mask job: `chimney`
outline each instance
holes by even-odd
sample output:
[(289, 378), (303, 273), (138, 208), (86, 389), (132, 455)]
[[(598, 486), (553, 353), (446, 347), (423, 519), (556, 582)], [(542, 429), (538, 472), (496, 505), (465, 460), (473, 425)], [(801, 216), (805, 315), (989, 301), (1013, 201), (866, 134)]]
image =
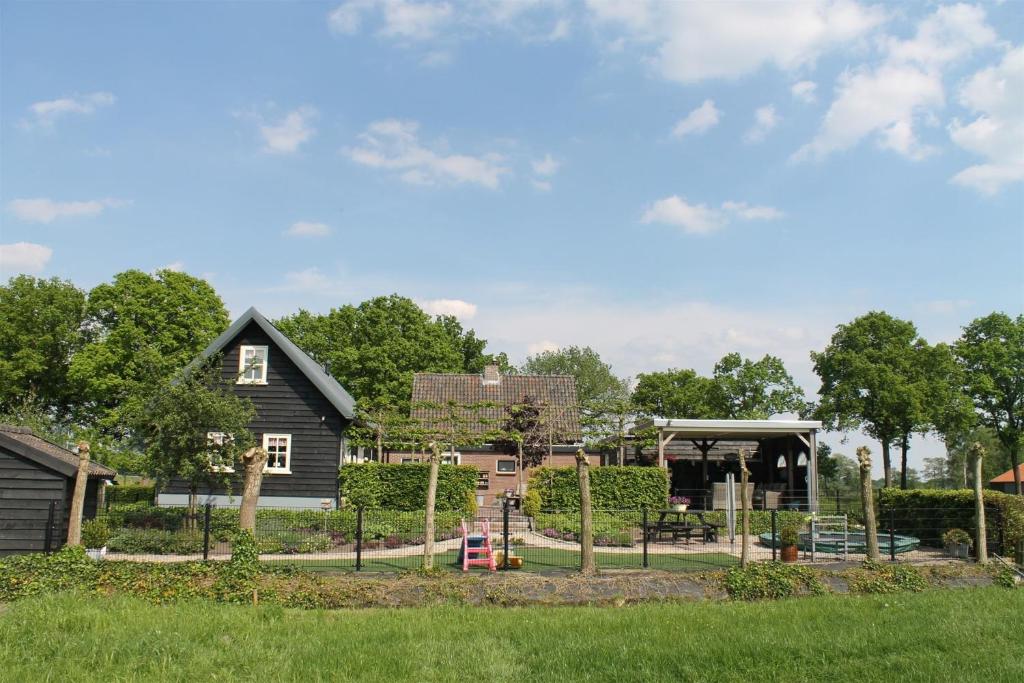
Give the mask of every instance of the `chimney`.
[(483, 374), (482, 383), (485, 386), (495, 386), (501, 384), (501, 378), (498, 364), (490, 364), (485, 366)]

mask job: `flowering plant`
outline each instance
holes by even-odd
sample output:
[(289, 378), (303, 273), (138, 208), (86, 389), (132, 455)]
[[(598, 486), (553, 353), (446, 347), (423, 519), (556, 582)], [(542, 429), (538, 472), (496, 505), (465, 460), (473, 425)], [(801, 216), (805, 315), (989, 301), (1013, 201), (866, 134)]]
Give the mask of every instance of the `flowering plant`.
[(671, 496), (668, 501), (670, 505), (689, 505), (691, 501), (688, 497), (684, 496)]

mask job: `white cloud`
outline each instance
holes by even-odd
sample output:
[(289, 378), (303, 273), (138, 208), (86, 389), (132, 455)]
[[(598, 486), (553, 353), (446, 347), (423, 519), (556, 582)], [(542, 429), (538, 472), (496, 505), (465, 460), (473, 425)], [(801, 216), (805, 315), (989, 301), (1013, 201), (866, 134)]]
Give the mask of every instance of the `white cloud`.
[(552, 183), (548, 181), (533, 178), (531, 181), (532, 186), (539, 191), (544, 192), (548, 192), (552, 190)]
[(986, 162), (963, 169), (951, 179), (954, 183), (972, 188), (984, 194), (994, 194), (1007, 184), (1024, 181), (1024, 46), (1009, 50), (999, 64), (977, 72), (962, 85), (959, 95), (960, 102), (978, 116), (970, 123), (961, 123), (957, 118), (949, 127), (950, 136), (955, 144), (983, 158)]
[(540, 176), (553, 176), (559, 169), (562, 164), (548, 153), (541, 159), (532, 161), (531, 164), (534, 173)]
[(330, 278), (325, 275), (316, 267), (311, 267), (299, 271), (287, 272), (284, 277), (284, 285), (278, 289), (286, 291), (313, 293), (323, 293), (331, 289), (335, 284)]
[(283, 233), (288, 236), (299, 237), (321, 237), (329, 235), (331, 231), (329, 226), (325, 223), (317, 222), (298, 221), (294, 223)]
[(678, 227), (688, 234), (709, 234), (726, 226), (732, 217), (742, 220), (773, 220), (781, 218), (784, 214), (776, 208), (767, 206), (752, 206), (744, 202), (726, 201), (718, 208), (710, 207), (705, 204), (691, 204), (677, 194), (654, 202), (645, 211), (640, 220), (644, 223), (660, 223)]
[(861, 5), (851, 0), (822, 0), (814, 2), (756, 2), (734, 3), (692, 2), (642, 2), (635, 0), (589, 0), (588, 7), (596, 24), (601, 28), (616, 30), (644, 50), (664, 78), (684, 83), (692, 83), (713, 78), (735, 78), (769, 65), (788, 71), (812, 64), (820, 55), (848, 44), (862, 37), (885, 20), (885, 12), (878, 7)]
[(816, 91), (817, 85), (814, 81), (802, 80), (792, 85), (790, 89), (793, 97), (802, 102), (810, 104), (816, 102)]
[(748, 142), (754, 143), (763, 141), (769, 132), (777, 126), (780, 118), (776, 113), (774, 105), (767, 105), (758, 108), (755, 112), (754, 117), (754, 123), (750, 129), (745, 134), (744, 139)]
[(0, 244), (0, 272), (9, 274), (22, 273), (34, 274), (39, 272), (45, 268), (52, 256), (52, 249), (46, 246), (27, 242), (20, 242), (8, 244)]
[(44, 198), (14, 199), (8, 203), (8, 209), (19, 219), (27, 222), (50, 223), (59, 218), (90, 216), (98, 215), (107, 208), (114, 208), (124, 206), (131, 202), (115, 199), (103, 199), (83, 201), (69, 201), (65, 202)]
[(185, 269), (185, 265), (183, 261), (177, 260), (160, 267), (159, 270), (167, 270), (175, 272), (183, 272)]
[(379, 12), (381, 24), (379, 31), (380, 36), (422, 41), (434, 37), (442, 27), (452, 19), (453, 13), (452, 5), (446, 2), (410, 2), (406, 0), (350, 0), (343, 3), (329, 13), (328, 24), (332, 31), (342, 34), (353, 35), (359, 31), (366, 15)]
[(429, 314), (434, 315), (450, 315), (463, 320), (468, 320), (474, 318), (477, 312), (477, 305), (458, 299), (434, 299), (419, 302), (420, 307)]
[(305, 105), (288, 112), (277, 124), (261, 123), (258, 127), (264, 144), (263, 151), (278, 154), (288, 154), (296, 152), (301, 145), (311, 139), (315, 131), (311, 124), (318, 114), (317, 110), (313, 107)]
[(108, 92), (96, 92), (88, 94), (65, 97), (53, 100), (36, 102), (28, 107), (34, 118), (32, 124), (47, 126), (51, 125), (58, 119), (69, 114), (92, 114), (99, 108), (113, 105), (116, 100), (115, 96)]
[(676, 123), (672, 131), (673, 137), (679, 138), (691, 134), (701, 134), (718, 124), (721, 112), (715, 106), (713, 100), (707, 99), (700, 106), (693, 110), (685, 117)]
[(889, 38), (883, 41), (885, 57), (882, 63), (872, 68), (862, 66), (844, 73), (838, 81), (835, 97), (814, 139), (794, 155), (794, 160), (819, 159), (854, 146), (866, 137), (874, 135), (880, 147), (893, 150), (911, 159), (920, 160), (935, 152), (934, 148), (919, 141), (916, 129), (917, 122), (930, 120), (945, 103), (944, 70), (948, 65), (967, 56), (977, 49), (995, 43), (996, 35), (986, 23), (984, 9), (965, 5), (942, 6), (919, 23), (914, 37), (907, 40)]
[(967, 299), (947, 299), (943, 300), (934, 300), (925, 302), (921, 307), (925, 312), (935, 315), (949, 315), (972, 306), (974, 302)]
[(542, 353), (558, 351), (561, 347), (555, 342), (547, 339), (530, 343), (526, 346), (527, 354), (531, 356), (542, 354)]
[(499, 186), (502, 177), (510, 170), (502, 165), (503, 157), (492, 152), (477, 156), (448, 153), (429, 148), (421, 143), (418, 138), (419, 123), (412, 121), (401, 121), (394, 118), (372, 122), (359, 137), (363, 145), (344, 151), (352, 160), (361, 165), (398, 171), (402, 180), (411, 184), (430, 185), (471, 183), (494, 189)]

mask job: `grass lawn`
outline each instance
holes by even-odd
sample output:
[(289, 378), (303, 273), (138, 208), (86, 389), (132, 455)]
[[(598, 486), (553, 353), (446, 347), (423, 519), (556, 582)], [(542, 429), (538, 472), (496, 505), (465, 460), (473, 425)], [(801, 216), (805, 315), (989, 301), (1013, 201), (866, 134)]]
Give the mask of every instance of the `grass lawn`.
[[(579, 553), (569, 549), (520, 547), (515, 550), (515, 554), (524, 558), (524, 565), (520, 571), (545, 573), (578, 570), (580, 564)], [(701, 571), (725, 568), (738, 564), (738, 559), (726, 553), (688, 554), (649, 554), (649, 564), (652, 569)], [(386, 558), (376, 556), (370, 550), (363, 560), (363, 572), (389, 572), (420, 568), (422, 561), (421, 555)], [(635, 553), (596, 553), (596, 560), (600, 568), (642, 568), (642, 557), (639, 550)], [(354, 571), (354, 560), (341, 562), (330, 560), (286, 560), (282, 563), (293, 564), (312, 571)], [(435, 567), (461, 572), (461, 565), (456, 564), (457, 550), (435, 555)], [(474, 567), (473, 572), (484, 571)]]
[(72, 680), (447, 681), (800, 681), (804, 680), (875, 681), (1021, 681), (1022, 668), (1020, 635), (1024, 630), (1024, 591), (984, 588), (866, 597), (833, 596), (766, 603), (722, 603), (654, 604), (616, 608), (484, 608), (456, 607), (322, 612), (242, 607), (197, 603), (160, 607), (129, 599), (90, 598), (68, 595), (28, 599), (0, 608), (0, 681)]

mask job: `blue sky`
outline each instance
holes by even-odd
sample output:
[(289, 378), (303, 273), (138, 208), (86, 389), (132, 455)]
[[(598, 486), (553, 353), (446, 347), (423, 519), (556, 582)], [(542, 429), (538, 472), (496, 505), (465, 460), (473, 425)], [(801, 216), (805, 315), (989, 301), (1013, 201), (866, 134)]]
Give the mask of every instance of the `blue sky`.
[[(343, 3), (1, 3), (0, 8), (0, 271), (63, 276), (87, 288), (126, 268), (178, 267), (211, 280), (234, 314), (253, 304), (274, 317), (303, 307), (317, 311), (397, 290), (436, 312), (453, 312), (513, 358), (565, 344), (591, 344), (624, 376), (677, 365), (706, 371), (727, 351), (780, 355), (807, 390), (816, 390), (807, 351), (822, 348), (836, 325), (874, 308), (912, 319), (929, 340), (952, 340), (971, 318), (995, 310), (1021, 312), (1024, 294), (1024, 3), (857, 3), (477, 3), (356, 0)], [(915, 444), (914, 461), (942, 450), (933, 440)]]

